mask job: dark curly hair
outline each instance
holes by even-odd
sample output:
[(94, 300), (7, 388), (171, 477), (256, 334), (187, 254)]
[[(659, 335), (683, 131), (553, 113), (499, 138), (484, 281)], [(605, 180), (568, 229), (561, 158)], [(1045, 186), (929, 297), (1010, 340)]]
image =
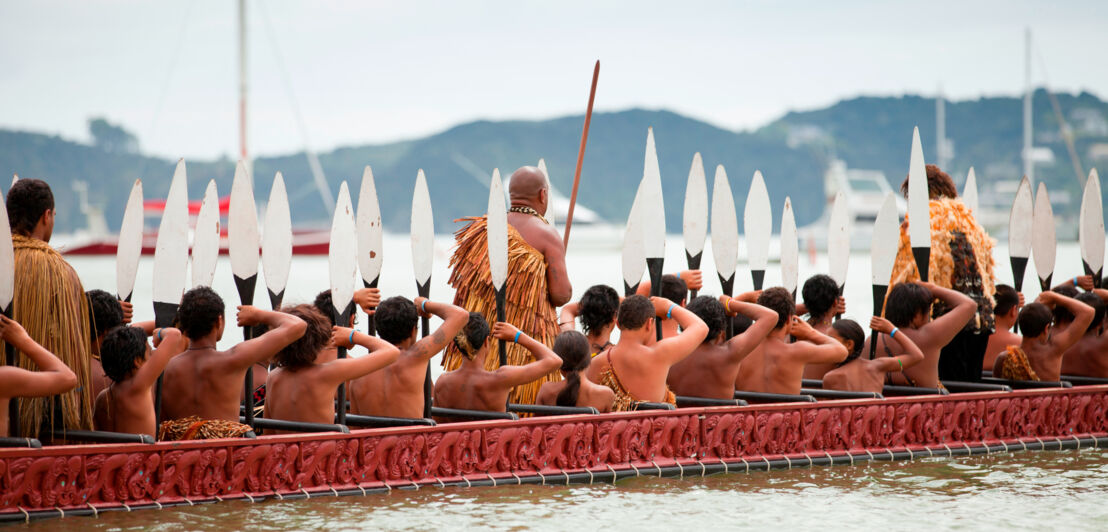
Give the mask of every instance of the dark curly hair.
[(673, 302), (681, 305), (687, 298), (688, 290), (686, 282), (674, 274), (667, 274), (662, 276), (660, 286), (660, 295)]
[(114, 382), (121, 382), (130, 377), (136, 368), (136, 362), (146, 358), (147, 343), (145, 331), (137, 327), (118, 327), (111, 330), (105, 335), (101, 348), (101, 365), (106, 375)]
[(832, 323), (832, 327), (837, 334), (845, 340), (850, 340), (854, 343), (852, 349), (846, 359), (838, 364), (841, 366), (859, 357), (862, 351), (865, 340), (865, 334), (861, 326), (853, 320), (849, 319), (841, 319)]
[(722, 304), (716, 298), (705, 295), (700, 295), (687, 304), (687, 309), (699, 317), (708, 327), (708, 334), (704, 341), (705, 343), (713, 341), (725, 330), (727, 317), (726, 312)]
[(381, 302), (374, 315), (377, 331), (380, 338), (393, 344), (398, 344), (411, 337), (413, 331), (418, 324), (419, 318), (415, 305), (412, 301), (402, 296), (394, 296)]
[(484, 345), (490, 333), (490, 329), (489, 325), (482, 314), (475, 312), (470, 312), (467, 323), (459, 333), (455, 336), (454, 341), (455, 346), (459, 349), (466, 358), (473, 359)]
[(915, 317), (929, 312), (934, 297), (929, 289), (916, 283), (898, 283), (892, 287), (888, 294), (885, 306), (885, 317), (895, 326), (899, 328), (908, 328)]
[(1037, 337), (1042, 334), (1051, 323), (1053, 317), (1050, 308), (1041, 303), (1033, 302), (1023, 307), (1018, 318), (1018, 323), (1020, 331), (1025, 338), (1032, 338)]
[(197, 340), (208, 334), (216, 327), (219, 317), (223, 316), (225, 311), (224, 301), (215, 291), (208, 287), (199, 286), (184, 293), (177, 313), (176, 320), (179, 328), (185, 336), (191, 340)]
[(89, 306), (89, 320), (91, 341), (93, 342), (110, 330), (123, 324), (124, 317), (122, 308), (118, 300), (112, 295), (103, 290), (95, 289), (86, 292), (86, 296)]
[(615, 289), (606, 285), (594, 285), (585, 291), (580, 301), (578, 316), (585, 334), (592, 334), (600, 331), (615, 322), (617, 313), (620, 303), (619, 296)]
[(55, 204), (51, 189), (48, 184), (41, 180), (35, 179), (21, 179), (12, 185), (7, 195), (6, 202), (6, 208), (12, 233), (26, 236), (31, 233), (46, 211), (54, 209)]
[(330, 337), (330, 323), (314, 305), (301, 304), (282, 308), (281, 312), (295, 316), (303, 320), (307, 325), (305, 332), (301, 337), (285, 347), (275, 355), (274, 362), (277, 367), (296, 369), (312, 365), (318, 354), (326, 345)]
[(838, 285), (833, 278), (824, 274), (817, 274), (806, 280), (802, 289), (802, 295), (803, 301), (808, 310), (809, 314), (812, 318), (823, 318), (831, 311), (840, 293)]
[[(929, 194), (929, 199), (939, 199), (945, 197), (954, 199), (958, 197), (957, 189), (949, 175), (941, 170), (937, 165), (927, 164), (926, 170)], [(904, 197), (907, 198), (908, 194), (909, 181), (907, 175), (900, 188)]]
[(1078, 295), (1076, 299), (1094, 309), (1094, 318), (1085, 332), (1090, 332), (1099, 328), (1105, 316), (1106, 306), (1103, 300), (1093, 292), (1085, 292)]
[(775, 311), (778, 315), (778, 320), (774, 329), (781, 329), (795, 313), (795, 304), (791, 294), (784, 287), (773, 287), (764, 290), (758, 297), (757, 304)]
[[(1075, 318), (1071, 311), (1062, 305), (1055, 305), (1052, 312), (1055, 324), (1066, 324), (1072, 322)], [(1070, 298), (1076, 298), (1079, 293), (1076, 287), (1067, 284), (1052, 288), (1053, 293), (1054, 292)]]
[(556, 406), (577, 406), (578, 397), (580, 389), (580, 379), (579, 372), (588, 368), (591, 361), (590, 353), (591, 349), (587, 339), (584, 335), (576, 331), (564, 331), (557, 336), (552, 349), (562, 360), (561, 372), (566, 373), (566, 385), (556, 398)]
[(655, 313), (653, 305), (647, 297), (637, 294), (626, 297), (620, 305), (618, 310), (617, 321), (618, 327), (623, 330), (636, 330), (644, 327), (649, 320), (655, 317)]
[(994, 310), (995, 314), (999, 316), (1007, 314), (1010, 310), (1018, 306), (1019, 302), (1019, 295), (1012, 286), (1004, 284), (996, 284), (994, 298), (995, 303)]

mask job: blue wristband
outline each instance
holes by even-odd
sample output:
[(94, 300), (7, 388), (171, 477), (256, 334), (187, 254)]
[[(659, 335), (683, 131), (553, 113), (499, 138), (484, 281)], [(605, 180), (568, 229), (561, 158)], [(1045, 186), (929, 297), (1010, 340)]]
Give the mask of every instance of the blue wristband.
[(670, 304), (672, 305), (667, 309), (666, 318), (667, 319), (671, 319), (672, 315), (672, 310), (678, 305), (674, 304)]
[(353, 339), (355, 331), (353, 329), (350, 334), (347, 342), (353, 345)]
[(894, 338), (899, 329), (894, 327), (894, 328), (890, 333), (890, 338)]
[(521, 331), (517, 331), (517, 332), (513, 340), (513, 343), (518, 343), (518, 341), (522, 333)]
[(157, 332), (157, 337), (160, 342), (162, 339), (162, 330), (160, 327)]
[(426, 313), (426, 309), (425, 306), (427, 301), (426, 299), (422, 302), (421, 303), (421, 308), (422, 312)]
[(1078, 277), (1075, 276), (1072, 280), (1072, 283), (1074, 287), (1077, 287), (1078, 285)]

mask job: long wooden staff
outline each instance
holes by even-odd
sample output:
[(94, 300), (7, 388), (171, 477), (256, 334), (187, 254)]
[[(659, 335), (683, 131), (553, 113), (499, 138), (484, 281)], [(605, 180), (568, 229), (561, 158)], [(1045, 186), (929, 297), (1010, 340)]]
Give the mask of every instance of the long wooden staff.
[[(712, 197), (711, 220), (711, 241), (714, 259), (723, 295), (732, 296), (738, 257), (738, 239), (737, 216), (732, 191), (724, 167), (718, 164), (715, 174)], [(727, 338), (733, 337), (733, 327), (732, 320), (728, 319), (726, 328)]]
[[(708, 229), (708, 199), (705, 175), (701, 154), (698, 152), (694, 154), (687, 183), (683, 215), (683, 234), (686, 257), (689, 270), (699, 270)], [(692, 290), (689, 299), (697, 298), (697, 290)]]
[[(8, 217), (4, 200), (0, 202), (0, 313), (9, 318), (13, 318), (14, 278), (14, 252)], [(19, 410), (17, 398), (10, 398), (9, 403), (9, 435), (13, 437), (19, 437)], [(15, 348), (9, 343), (5, 342), (5, 364), (14, 368), (16, 361)]]
[[(642, 185), (643, 191), (641, 210), (645, 254), (647, 269), (651, 279), (651, 296), (660, 296), (665, 246), (665, 227), (664, 204), (660, 172), (652, 128), (648, 128)], [(655, 320), (657, 340), (662, 340), (662, 319), (656, 316)]]
[[(874, 223), (871, 250), (871, 278), (873, 294), (873, 316), (883, 316), (884, 304), (896, 258), (896, 246), (891, 244), (899, 239), (899, 221), (895, 195), (889, 191)], [(869, 359), (874, 359), (876, 355), (877, 334), (871, 334)]]
[[(374, 179), (371, 167), (367, 165), (364, 170), (359, 195), (356, 220), (357, 230), (358, 265), (364, 288), (374, 288), (378, 287), (383, 258), (383, 231), (381, 223), (381, 217)], [(367, 319), (367, 334), (376, 335), (374, 315), (369, 315)]]
[[(1013, 273), (1013, 285), (1017, 293), (1021, 293), (1026, 268), (1031, 252), (1033, 217), (1034, 208), (1030, 182), (1025, 175), (1019, 184), (1010, 214), (1009, 229), (1009, 250), (1010, 262)], [(1018, 322), (1014, 328), (1018, 332)]]
[[(260, 242), (255, 201), (253, 191), (253, 182), (247, 171), (243, 162), (238, 161), (232, 185), (228, 217), (228, 230), (229, 252), (234, 280), (242, 305), (253, 305), (258, 270)], [(246, 370), (244, 382), (245, 423), (252, 426), (254, 417), (253, 380), (253, 366)], [(253, 337), (251, 327), (243, 327), (243, 341), (249, 340)]]
[(1101, 192), (1098, 174), (1095, 168), (1090, 171), (1084, 190), (1080, 212), (1079, 237), (1084, 273), (1093, 277), (1093, 283), (1096, 288), (1101, 287), (1105, 250), (1105, 230)]
[[(188, 236), (187, 175), (184, 161), (180, 159), (175, 170), (167, 196), (161, 222), (159, 227), (152, 272), (153, 281), (152, 294), (156, 327), (161, 328), (173, 326), (179, 304), (184, 291), (189, 251)], [(161, 423), (161, 388), (162, 376), (159, 376), (155, 391), (156, 422)]]
[[(330, 236), (329, 253), (329, 273), (332, 301), (334, 308), (334, 318), (337, 324), (344, 326), (349, 323), (351, 314), (354, 310), (352, 301), (358, 269), (355, 246), (349, 245), (349, 237), (356, 232), (355, 214), (351, 202), (347, 182), (341, 184), (336, 203)], [(346, 423), (346, 385), (344, 381), (339, 385), (337, 393), (338, 405), (336, 423), (342, 425)], [(341, 359), (347, 356), (346, 348), (338, 347), (337, 357)]]
[(761, 290), (763, 285), (765, 273), (768, 262), (769, 243), (772, 230), (772, 216), (770, 200), (763, 176), (760, 171), (755, 171), (747, 197), (744, 209), (744, 227), (748, 256), (748, 264), (751, 269), (753, 286), (755, 290)]
[(591, 85), (590, 92), (582, 134), (576, 166), (573, 186), (567, 215), (563, 241), (564, 247), (568, 247), (568, 244), (581, 173), (590, 124), (600, 66), (600, 62), (598, 59), (595, 64)]
[(1035, 199), (1032, 232), (1032, 253), (1042, 292), (1050, 290), (1051, 279), (1054, 272), (1056, 259), (1056, 243), (1055, 222), (1045, 183), (1040, 181)]
[[(433, 260), (434, 232), (432, 211), (428, 188), (424, 172), (420, 169), (417, 176), (412, 203), (411, 224), (411, 243), (413, 266), (418, 295), (425, 298), (429, 298), (429, 291)], [(430, 364), (428, 364), (424, 384), (424, 418), (431, 418), (431, 401), (433, 384), (431, 378)], [(424, 338), (429, 334), (429, 318), (423, 317), (421, 321), (421, 333)]]

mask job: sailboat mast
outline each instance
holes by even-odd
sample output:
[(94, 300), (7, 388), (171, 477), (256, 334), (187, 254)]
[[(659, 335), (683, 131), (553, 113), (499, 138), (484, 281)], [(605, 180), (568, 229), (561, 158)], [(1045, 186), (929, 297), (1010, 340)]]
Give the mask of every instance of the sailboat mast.
[(246, 0), (238, 0), (238, 49), (239, 71), (239, 108), (240, 120), (239, 127), (240, 159), (244, 162), (248, 174), (252, 175), (252, 165), (248, 155), (247, 142), (247, 46), (246, 19)]
[(1031, 69), (1031, 35), (1030, 28), (1025, 29), (1025, 89), (1023, 105), (1023, 157), (1024, 175), (1034, 184), (1034, 169), (1032, 159), (1032, 92)]
[(936, 99), (936, 147), (937, 163), (940, 168), (947, 169), (949, 156), (946, 147), (947, 141), (945, 135), (945, 99), (940, 85)]

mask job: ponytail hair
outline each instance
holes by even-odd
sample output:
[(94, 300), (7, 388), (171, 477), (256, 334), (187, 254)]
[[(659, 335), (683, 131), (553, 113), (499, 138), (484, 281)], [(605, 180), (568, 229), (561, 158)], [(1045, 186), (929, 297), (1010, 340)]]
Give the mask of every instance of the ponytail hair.
[(861, 354), (865, 340), (865, 333), (859, 324), (853, 320), (849, 319), (842, 319), (832, 323), (832, 327), (839, 336), (845, 340), (851, 340), (853, 344), (852, 350), (848, 355), (839, 365), (839, 367), (858, 358)]
[(552, 349), (563, 361), (561, 371), (567, 374), (565, 386), (556, 399), (556, 406), (577, 406), (578, 397), (581, 385), (579, 372), (588, 368), (591, 361), (590, 356), (590, 348), (587, 338), (578, 331), (566, 331), (559, 334), (556, 338)]

